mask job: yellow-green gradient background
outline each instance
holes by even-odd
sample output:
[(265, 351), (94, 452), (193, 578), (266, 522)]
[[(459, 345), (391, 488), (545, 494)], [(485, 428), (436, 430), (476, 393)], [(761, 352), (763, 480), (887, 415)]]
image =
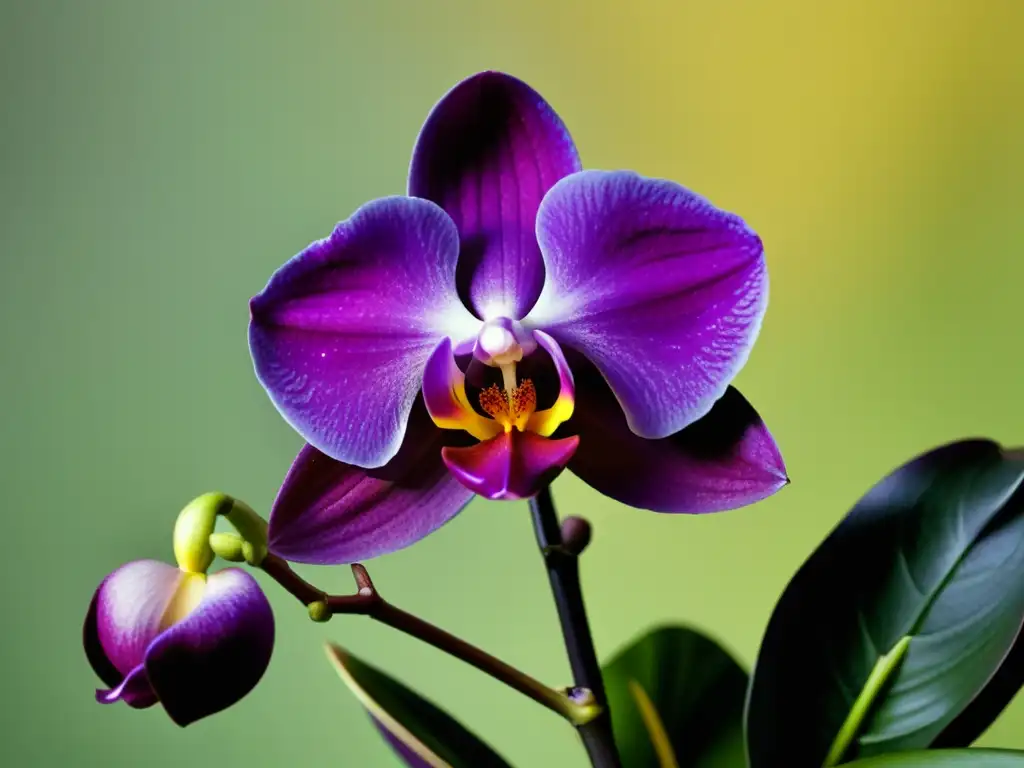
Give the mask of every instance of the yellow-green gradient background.
[[(794, 482), (774, 499), (744, 510), (700, 518), (664, 516), (619, 507), (568, 476), (555, 485), (561, 508), (590, 516), (597, 531), (583, 574), (597, 645), (604, 656), (658, 621), (690, 621), (708, 629), (749, 665), (776, 597), (800, 563), (859, 495), (892, 466), (937, 443), (974, 434), (1024, 444), (1022, 337), (1024, 134), (1024, 3), (1013, 0), (691, 2), (405, 1), (0, 0), (0, 310), (3, 508), (0, 763), (12, 766), (390, 766), (396, 763), (326, 662), (320, 646), (331, 637), (437, 700), (521, 767), (584, 766), (572, 732), (553, 716), (462, 665), (359, 617), (313, 626), (302, 608), (268, 583), (279, 626), (274, 662), (259, 688), (236, 708), (181, 731), (161, 713), (94, 704), (95, 680), (80, 646), (80, 626), (92, 591), (106, 573), (128, 559), (171, 556), (170, 529), (177, 510), (198, 492), (222, 488), (265, 512), (300, 442), (276, 413), (252, 375), (246, 344), (247, 301), (282, 262), (370, 198), (403, 192), (411, 146), (427, 110), (458, 79), (486, 67), (513, 72), (541, 90), (569, 124), (588, 168), (627, 168), (680, 181), (748, 219), (766, 242), (773, 292), (762, 336), (738, 383), (774, 429)], [(524, 505), (476, 502), (454, 523), (412, 549), (372, 562), (372, 574), (389, 598), (554, 684), (568, 683), (568, 670)], [(1024, 749), (1024, 700), (1018, 699), (983, 743)], [(340, 592), (350, 585), (344, 569), (310, 569), (318, 583)]]

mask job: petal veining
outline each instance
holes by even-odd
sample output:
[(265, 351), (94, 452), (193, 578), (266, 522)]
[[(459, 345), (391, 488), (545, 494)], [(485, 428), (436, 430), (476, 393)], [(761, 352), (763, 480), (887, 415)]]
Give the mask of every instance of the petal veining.
[(745, 362), (759, 330), (767, 301), (767, 273), (760, 238), (739, 218), (675, 183), (644, 178), (632, 172), (584, 171), (561, 180), (547, 195), (538, 213), (538, 235), (547, 271), (544, 291), (523, 325), (546, 330), (558, 341), (581, 352), (594, 363), (611, 386), (633, 432), (644, 438), (665, 438), (707, 414)]
[(521, 318), (539, 296), (544, 277), (544, 267), (536, 241), (535, 222), (538, 207), (546, 192), (561, 178), (580, 169), (579, 157), (566, 127), (550, 105), (527, 84), (501, 72), (481, 72), (457, 84), (431, 111), (418, 137), (410, 169), (408, 193), (440, 204), (458, 225), (462, 248), (458, 273), (460, 293), (481, 319), (488, 320), (501, 316)]
[(292, 561), (321, 564), (343, 564), (357, 562), (407, 547), (445, 524), (461, 511), (473, 496), (450, 475), (441, 460), (441, 450), (447, 440), (459, 437), (461, 433), (445, 432), (435, 427), (421, 404), (414, 407), (404, 445), (396, 457), (381, 469), (366, 470), (333, 460), (311, 446), (304, 447), (293, 464), (274, 502), (269, 527), (270, 550)]
[(325, 239), (314, 243), (276, 272), (263, 291), (251, 301), (250, 347), (258, 377), (278, 409), (307, 442), (340, 461), (367, 467), (383, 466), (398, 451), (429, 355), (444, 336), (461, 340), (474, 336), (480, 325), (458, 300), (455, 281), (459, 234), (449, 217), (432, 202), (395, 196), (366, 204)]
[(568, 468), (601, 493), (631, 506), (662, 512), (703, 513), (729, 510), (757, 502), (777, 492), (788, 483), (785, 466), (776, 443), (758, 413), (738, 391), (731, 386), (704, 417), (670, 437), (652, 440), (637, 437), (630, 429), (607, 384), (592, 366), (576, 365), (578, 400), (576, 413), (565, 429), (579, 433), (580, 445)]

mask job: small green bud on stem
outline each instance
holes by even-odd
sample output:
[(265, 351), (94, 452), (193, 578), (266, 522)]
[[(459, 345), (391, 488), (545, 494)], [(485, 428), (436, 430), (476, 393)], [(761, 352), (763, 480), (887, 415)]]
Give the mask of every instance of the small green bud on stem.
[(324, 623), (330, 620), (332, 616), (332, 612), (326, 601), (316, 601), (308, 605), (308, 610), (310, 618), (315, 622)]
[(209, 543), (215, 555), (230, 562), (245, 562), (246, 558), (244, 553), (245, 541), (237, 533), (223, 532), (214, 532), (209, 539)]
[(246, 562), (253, 566), (259, 566), (267, 554), (268, 524), (250, 507), (242, 501), (235, 499), (230, 509), (224, 514), (227, 519), (238, 532), (244, 541), (243, 552)]

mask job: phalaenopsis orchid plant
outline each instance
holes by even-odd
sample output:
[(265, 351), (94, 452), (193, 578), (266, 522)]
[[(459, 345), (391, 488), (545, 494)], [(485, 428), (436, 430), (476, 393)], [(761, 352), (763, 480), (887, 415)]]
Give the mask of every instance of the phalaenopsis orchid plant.
[[(406, 195), (371, 201), (281, 266), (250, 304), (249, 343), (256, 375), (277, 409), (307, 443), (285, 476), (267, 522), (243, 501), (217, 492), (196, 497), (178, 516), (172, 539), (176, 565), (138, 559), (104, 578), (86, 615), (85, 654), (105, 686), (96, 698), (141, 709), (158, 705), (181, 727), (229, 707), (255, 687), (271, 661), (275, 621), (267, 598), (244, 567), (210, 570), (218, 559), (265, 571), (320, 623), (344, 613), (368, 616), (475, 667), (561, 717), (574, 729), (592, 765), (604, 768), (828, 768), (832, 766), (1024, 766), (1024, 752), (969, 748), (1024, 683), (1024, 454), (982, 439), (959, 441), (920, 455), (870, 489), (796, 573), (773, 611), (752, 674), (706, 634), (684, 625), (651, 629), (602, 664), (591, 638), (579, 574), (592, 529), (584, 518), (556, 514), (551, 485), (564, 469), (624, 505), (659, 513), (708, 514), (757, 503), (789, 483), (782, 455), (765, 424), (731, 382), (747, 360), (768, 304), (768, 270), (760, 238), (742, 219), (678, 184), (625, 171), (584, 170), (567, 127), (540, 94), (510, 75), (484, 71), (456, 85), (430, 112), (415, 144)], [(392, 604), (377, 590), (362, 562), (410, 546), (452, 520), (477, 495), (529, 511), (554, 598), (573, 677), (569, 688), (555, 688)], [(423, 697), (335, 644), (327, 655), (395, 753), (409, 766), (490, 768), (510, 765), (487, 744)], [(350, 594), (331, 595), (297, 575), (290, 562), (351, 566), (355, 586)], [(222, 517), (235, 532), (215, 530)]]

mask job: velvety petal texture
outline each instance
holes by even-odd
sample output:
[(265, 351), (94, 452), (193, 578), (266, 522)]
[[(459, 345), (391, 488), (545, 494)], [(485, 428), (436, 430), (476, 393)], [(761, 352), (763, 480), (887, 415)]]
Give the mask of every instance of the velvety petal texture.
[(631, 172), (584, 171), (563, 179), (547, 194), (538, 212), (537, 233), (547, 272), (543, 293), (523, 325), (546, 330), (558, 341), (579, 351), (595, 364), (610, 385), (634, 434), (651, 439), (668, 437), (707, 414), (745, 362), (759, 330), (767, 299), (767, 273), (760, 239), (739, 217), (721, 210), (694, 193), (670, 181), (647, 179)]
[(141, 560), (126, 564), (107, 577), (96, 593), (97, 612), (96, 623), (99, 642), (107, 658), (122, 677), (144, 662), (146, 652), (153, 640), (174, 620), (174, 615), (187, 611), (190, 587), (197, 585), (201, 588), (202, 577), (196, 574), (188, 574), (171, 565), (153, 560)]
[(149, 559), (127, 564), (108, 576), (97, 590), (83, 629), (86, 653), (95, 671), (111, 689), (97, 691), (97, 700), (103, 703), (122, 701), (138, 709), (160, 702), (175, 722), (183, 726), (234, 704), (255, 686), (269, 664), (274, 640), (274, 621), (269, 604), (253, 577), (238, 569), (229, 569), (207, 576), (183, 572), (172, 566)]
[(125, 675), (117, 669), (104, 651), (100, 640), (98, 622), (98, 599), (106, 582), (106, 580), (93, 595), (87, 615), (83, 630), (83, 643), (87, 658), (98, 677), (110, 688), (116, 688), (123, 680)]
[(150, 682), (172, 720), (183, 726), (231, 706), (256, 686), (270, 663), (274, 640), (274, 623), (270, 605), (257, 583), (247, 572), (237, 568), (229, 568), (210, 575), (200, 603), (190, 614), (156, 638), (147, 653), (146, 668)]
[(580, 160), (568, 130), (553, 109), (536, 91), (518, 79), (499, 72), (481, 72), (459, 83), (434, 107), (423, 126), (414, 150), (408, 185), (409, 194), (435, 201), (451, 216), (459, 230), (462, 245), (458, 274), (460, 293), (482, 320), (504, 316), (516, 319), (523, 316), (538, 298), (544, 278), (544, 267), (536, 241), (535, 222), (538, 208), (546, 192), (561, 178), (580, 169)]
[(397, 453), (420, 385), (425, 362), (442, 337), (473, 338), (480, 324), (464, 307), (456, 294), (455, 275), (460, 236), (448, 215), (430, 201), (394, 196), (366, 204), (325, 239), (312, 244), (275, 273), (264, 290), (251, 301), (250, 346), (257, 375), (278, 409), (307, 442), (339, 461), (366, 467), (381, 467)]
[(579, 434), (580, 444), (568, 468), (600, 493), (634, 507), (661, 512), (702, 513), (728, 510), (751, 504), (774, 494), (788, 483), (785, 466), (774, 439), (755, 410), (737, 390), (731, 387), (703, 418), (667, 438), (652, 440), (640, 438), (631, 431), (610, 390), (595, 370), (585, 373), (577, 368), (578, 409), (566, 428)]
[(276, 406), (308, 443), (296, 459), (273, 506), (269, 530), (271, 551), (289, 560), (319, 564), (348, 564), (405, 548), (450, 521), (476, 493), (492, 500), (529, 498), (568, 466), (593, 487), (629, 505), (669, 512), (706, 512), (742, 506), (772, 494), (788, 482), (777, 446), (758, 415), (730, 384), (745, 363), (760, 329), (769, 291), (761, 239), (743, 220), (677, 184), (624, 171), (583, 171), (571, 135), (552, 107), (532, 87), (506, 74), (487, 70), (459, 82), (430, 111), (414, 147), (406, 196), (372, 201), (279, 269), (251, 304), (250, 345), (257, 373)]
[(365, 470), (333, 460), (311, 446), (302, 448), (286, 477), (273, 506), (269, 527), (269, 547), (274, 553), (291, 561), (320, 564), (345, 564), (371, 558), (409, 546), (448, 522), (470, 501), (473, 495), (449, 474), (440, 458), (445, 439), (459, 437), (453, 433), (444, 433), (432, 424), (422, 405), (417, 405), (413, 413), (405, 443), (397, 456), (385, 468)]
[(554, 440), (529, 432), (524, 432), (514, 429), (484, 442), (468, 447), (445, 447), (442, 452), (443, 459), (451, 474), (469, 490), (490, 500), (517, 500), (531, 497), (560, 474), (577, 449), (579, 438), (575, 436)]

